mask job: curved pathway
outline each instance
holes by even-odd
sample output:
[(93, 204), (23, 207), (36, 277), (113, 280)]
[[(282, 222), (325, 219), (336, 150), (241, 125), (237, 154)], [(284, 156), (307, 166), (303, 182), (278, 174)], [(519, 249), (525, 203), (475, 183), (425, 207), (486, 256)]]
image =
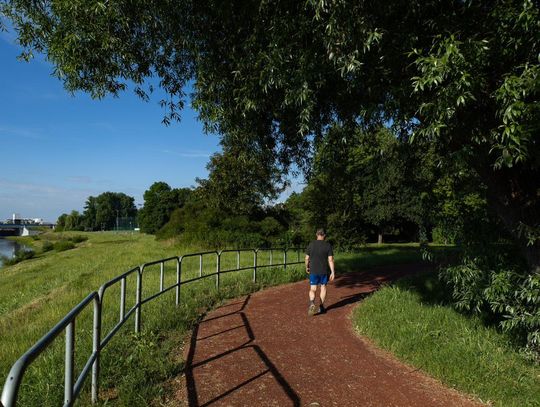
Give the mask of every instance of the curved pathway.
[(350, 314), (355, 304), (386, 281), (418, 271), (427, 271), (425, 266), (406, 265), (381, 268), (339, 276), (329, 287), (326, 303), (328, 311), (325, 315), (307, 316), (307, 281), (271, 288), (230, 302), (206, 315), (194, 330), (190, 343), (185, 352), (186, 368), (170, 405), (211, 406), (371, 406), (377, 407), (404, 406), (479, 406), (480, 404), (426, 376), (419, 371), (399, 362), (389, 354), (378, 349), (353, 332)]

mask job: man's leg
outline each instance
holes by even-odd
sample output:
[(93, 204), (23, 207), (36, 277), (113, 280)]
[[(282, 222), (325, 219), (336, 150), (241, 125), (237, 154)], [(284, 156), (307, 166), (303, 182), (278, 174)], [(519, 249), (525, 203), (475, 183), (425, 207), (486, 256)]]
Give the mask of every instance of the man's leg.
[(324, 302), (326, 297), (326, 285), (322, 284), (321, 283), (320, 290), (320, 299), (321, 305), (325, 303)]
[(316, 307), (314, 303), (316, 293), (317, 285), (310, 285), (310, 289), (309, 294), (310, 304), (308, 310), (308, 315), (313, 316), (316, 312)]
[(310, 303), (314, 302), (316, 294), (317, 285), (310, 285), (309, 297)]

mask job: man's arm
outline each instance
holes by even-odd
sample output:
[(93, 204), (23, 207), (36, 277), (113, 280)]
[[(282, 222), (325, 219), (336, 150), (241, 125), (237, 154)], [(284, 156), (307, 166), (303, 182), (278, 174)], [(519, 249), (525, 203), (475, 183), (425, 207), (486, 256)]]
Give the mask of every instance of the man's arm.
[(309, 255), (306, 254), (305, 256), (305, 260), (306, 272), (308, 274), (310, 273), (309, 260)]
[(333, 255), (329, 256), (328, 257), (328, 262), (331, 272), (330, 277), (330, 281), (333, 281), (335, 277), (334, 259)]

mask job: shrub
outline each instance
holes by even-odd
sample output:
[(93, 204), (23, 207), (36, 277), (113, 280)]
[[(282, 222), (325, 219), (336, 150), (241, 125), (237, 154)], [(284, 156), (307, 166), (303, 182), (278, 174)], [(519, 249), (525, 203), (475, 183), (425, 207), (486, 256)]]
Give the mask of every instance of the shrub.
[(463, 258), (460, 264), (442, 267), (439, 274), (440, 278), (449, 288), (455, 308), (463, 312), (473, 313), (481, 316), (487, 323), (496, 324), (511, 335), (518, 343), (524, 345), (536, 356), (540, 356), (540, 276), (527, 273), (526, 265), (515, 261), (515, 255), (505, 247), (492, 247), (492, 251), (471, 257), (467, 256)]
[(30, 249), (25, 249), (27, 250), (20, 250), (16, 251), (15, 256), (12, 258), (8, 258), (4, 256), (2, 256), (2, 263), (5, 265), (13, 265), (25, 260), (33, 258), (35, 256), (35, 252), (34, 251)]
[(55, 243), (54, 244), (54, 249), (55, 251), (60, 252), (68, 250), (75, 248), (75, 244), (71, 241), (67, 240), (61, 240)]
[(67, 240), (71, 241), (76, 244), (79, 243), (89, 240), (87, 236), (79, 235), (75, 235), (73, 236), (68, 238)]
[(42, 250), (43, 252), (47, 252), (53, 250), (54, 248), (54, 244), (50, 241), (44, 241), (42, 245)]

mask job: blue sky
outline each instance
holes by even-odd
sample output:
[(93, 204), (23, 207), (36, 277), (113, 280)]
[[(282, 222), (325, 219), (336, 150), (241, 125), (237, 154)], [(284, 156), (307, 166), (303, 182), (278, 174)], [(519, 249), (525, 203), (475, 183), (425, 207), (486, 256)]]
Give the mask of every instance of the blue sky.
[[(16, 60), (21, 50), (16, 43), (13, 32), (0, 32), (0, 221), (10, 218), (14, 212), (28, 218), (41, 218), (54, 222), (61, 213), (67, 213), (74, 209), (82, 212), (86, 198), (106, 191), (123, 192), (134, 197), (138, 206), (143, 204), (143, 193), (153, 182), (164, 181), (173, 187), (190, 187), (195, 185), (195, 178), (207, 178), (206, 164), (213, 153), (220, 151), (218, 135), (205, 135), (195, 113), (187, 102), (180, 123), (173, 123), (167, 127), (161, 123), (165, 111), (158, 104), (162, 95), (157, 91), (148, 102), (143, 102), (130, 91), (121, 94), (119, 98), (108, 97), (103, 100), (94, 100), (82, 92), (71, 97), (59, 80), (51, 75), (53, 68), (41, 55), (29, 63)], [(277, 201), (282, 201), (294, 190), (302, 190), (300, 179), (292, 179), (292, 185)]]
[(131, 92), (126, 92), (118, 98), (110, 97), (104, 100), (94, 100), (82, 93), (72, 96), (63, 89), (62, 82), (51, 76), (52, 66), (40, 57), (28, 63), (15, 60), (20, 51), (11, 33), (0, 33), (0, 221), (9, 218), (14, 211), (25, 217), (38, 217), (53, 221), (62, 213), (74, 209), (82, 211), (86, 197), (108, 191), (123, 192), (134, 197), (138, 205), (143, 203), (142, 194), (154, 181), (164, 181), (174, 187), (187, 187), (195, 185), (195, 177), (207, 177), (206, 165), (210, 155), (220, 150), (218, 136), (203, 134), (201, 123), (197, 121), (195, 112), (188, 107), (183, 111), (182, 121), (167, 127), (161, 123), (164, 112), (158, 103), (159, 93), (148, 102), (143, 102)]

